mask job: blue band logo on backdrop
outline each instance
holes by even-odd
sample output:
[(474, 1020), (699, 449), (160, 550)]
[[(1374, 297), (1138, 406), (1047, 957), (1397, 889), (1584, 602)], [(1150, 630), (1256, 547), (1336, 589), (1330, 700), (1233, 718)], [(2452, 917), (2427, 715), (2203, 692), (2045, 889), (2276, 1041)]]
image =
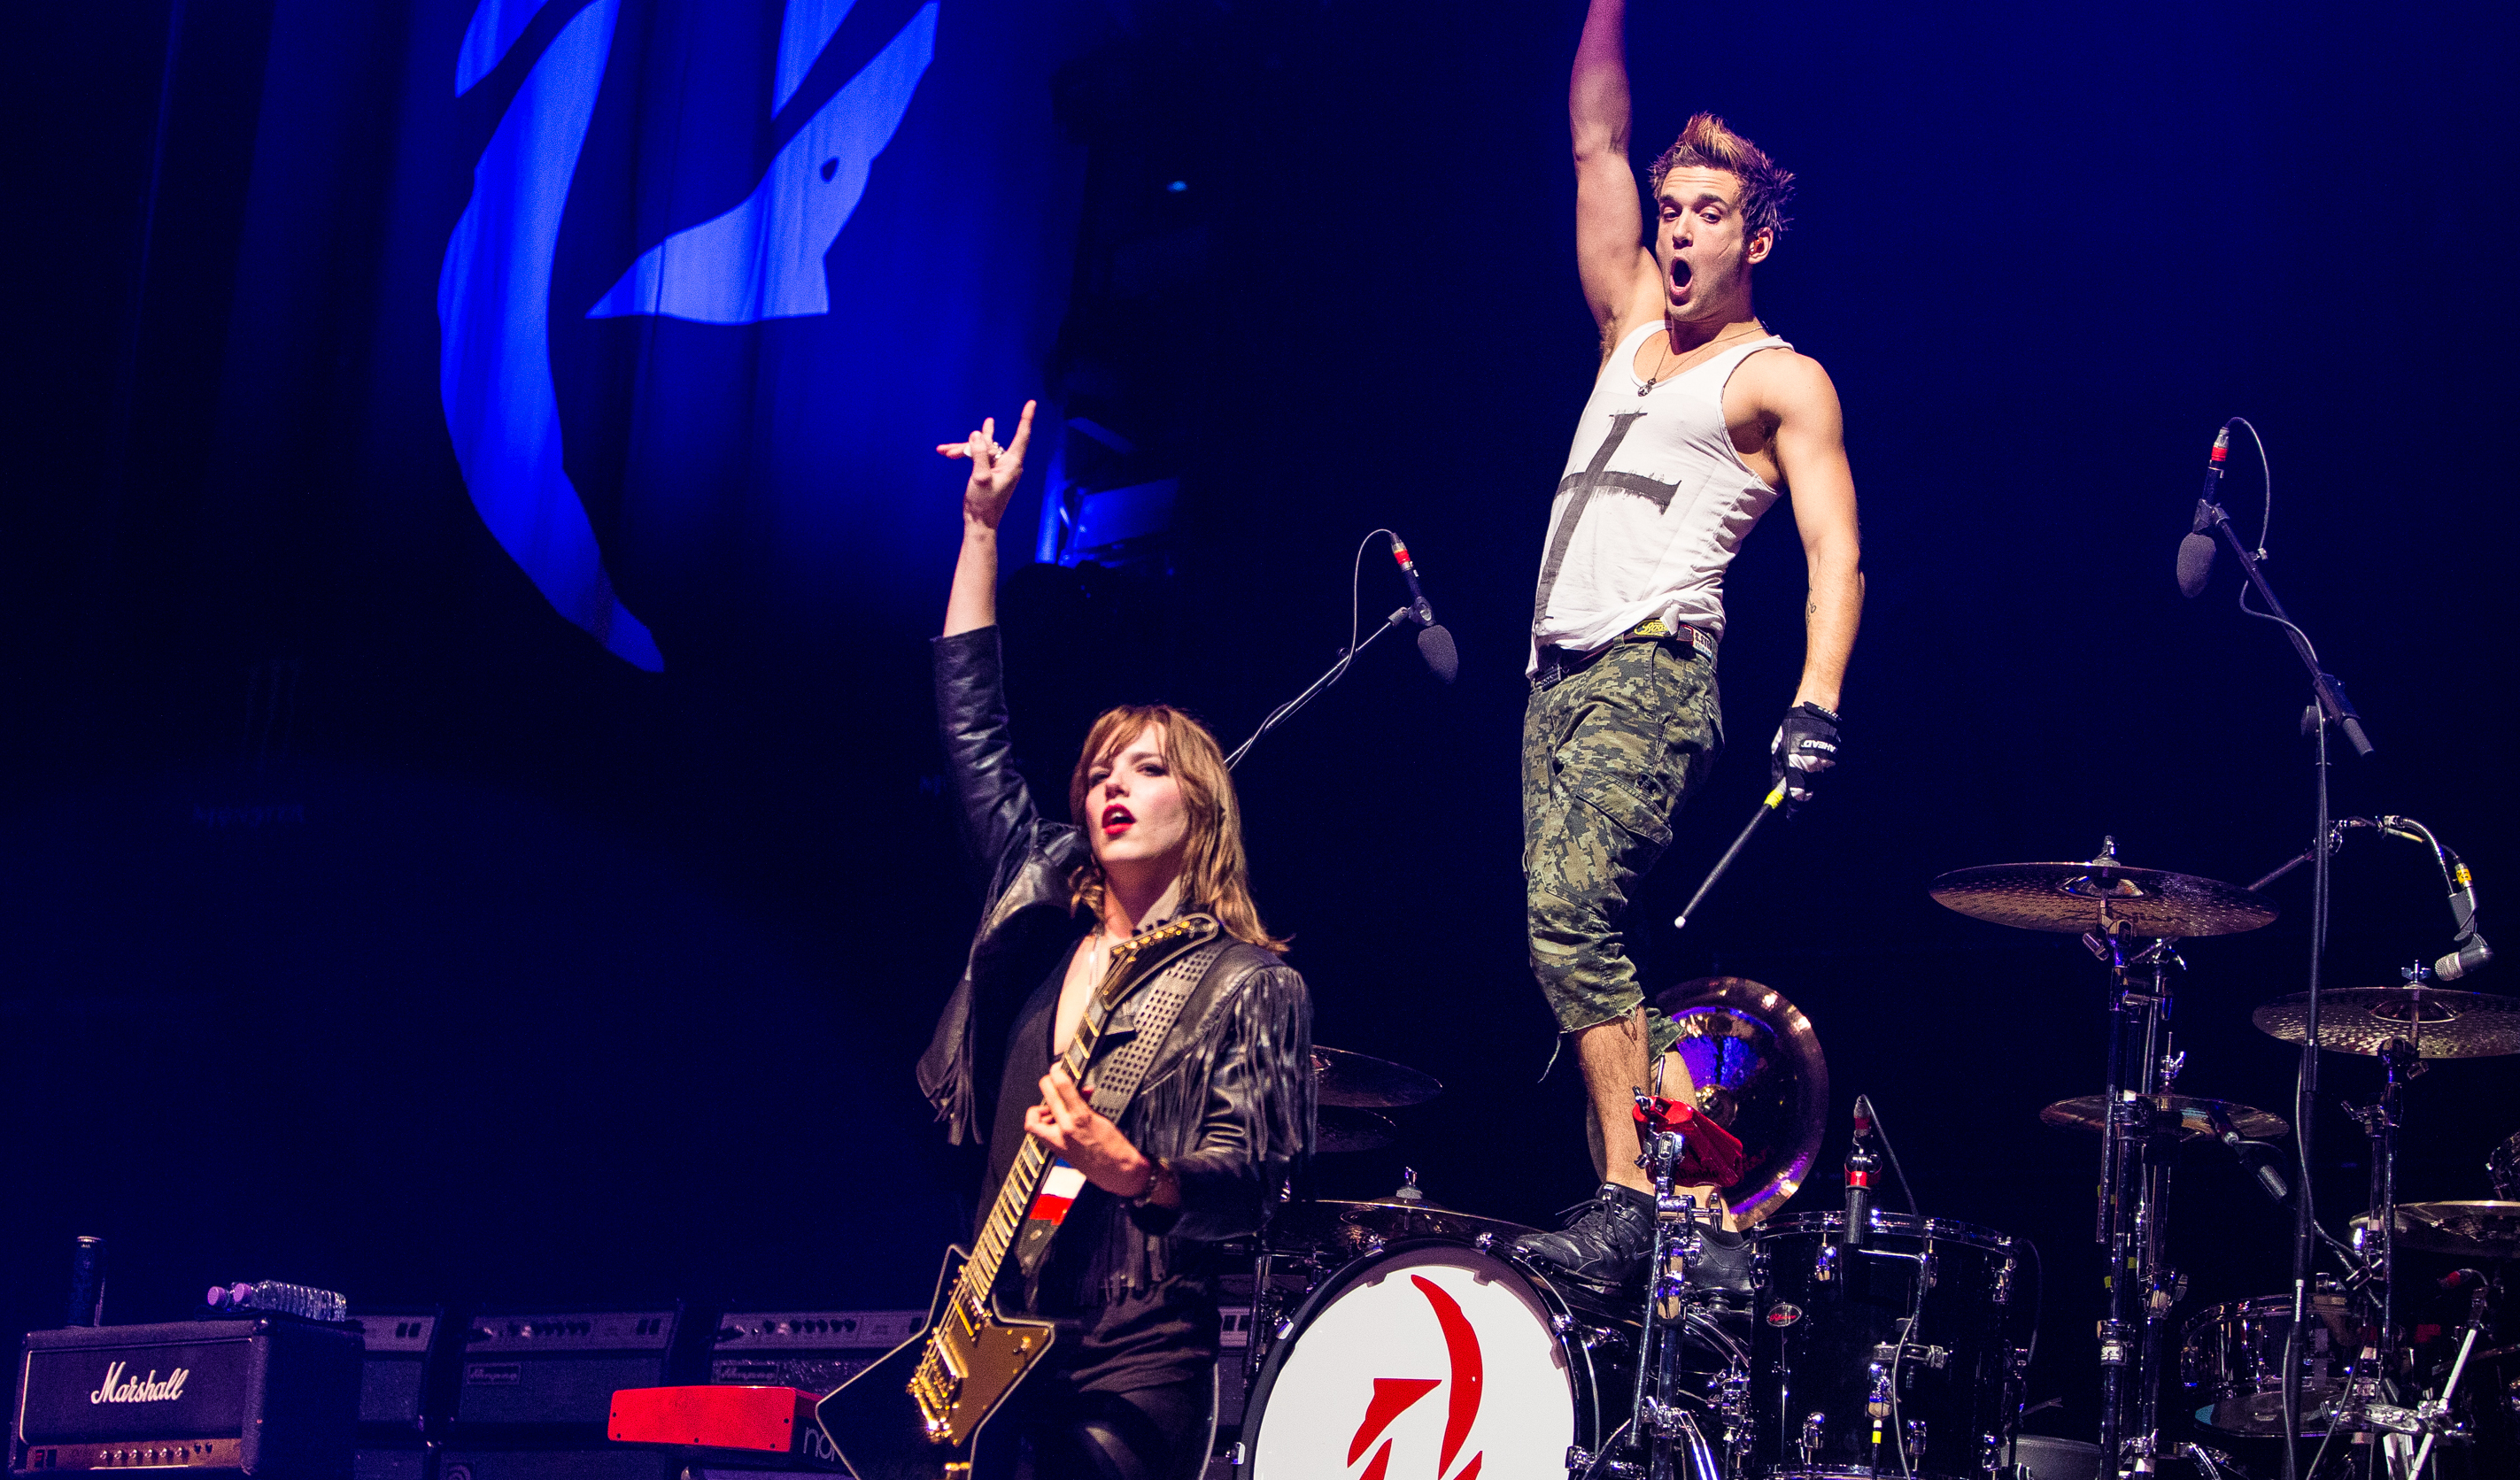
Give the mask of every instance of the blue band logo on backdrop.
[[(611, 52), (621, 0), (593, 0), (558, 32), (531, 67), (475, 166), (472, 193), (448, 242), (438, 282), (441, 405), (466, 486), (487, 528), (554, 607), (620, 657), (651, 672), (664, 665), (652, 632), (616, 597), (584, 505), (562, 467), (562, 433), (551, 357), (550, 314), (555, 253), (567, 200)], [(720, 216), (672, 234), (641, 254), (585, 316), (650, 315), (727, 326), (830, 312), (824, 258), (863, 197), (875, 158), (892, 139), (934, 54), (938, 5), (931, 0), (781, 147), (748, 198)], [(566, 0), (481, 0), (458, 49), (454, 91), (463, 96), (497, 67), (538, 14)], [(788, 0), (780, 33), (773, 113), (785, 107), (839, 28), (854, 0)]]

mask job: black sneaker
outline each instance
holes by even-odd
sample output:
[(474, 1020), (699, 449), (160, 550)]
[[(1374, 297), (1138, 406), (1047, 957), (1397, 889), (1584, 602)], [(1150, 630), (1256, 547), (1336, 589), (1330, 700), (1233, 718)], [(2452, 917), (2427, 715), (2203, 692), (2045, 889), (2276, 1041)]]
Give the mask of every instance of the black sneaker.
[(1592, 1200), (1580, 1206), (1558, 1232), (1526, 1233), (1515, 1240), (1512, 1250), (1533, 1261), (1586, 1280), (1607, 1285), (1630, 1284), (1641, 1278), (1653, 1246), (1654, 1207), (1651, 1194), (1615, 1184), (1602, 1184)]
[(1741, 1233), (1701, 1227), (1700, 1256), (1689, 1264), (1688, 1283), (1692, 1287), (1714, 1291), (1727, 1298), (1726, 1304), (1744, 1308), (1756, 1291), (1752, 1276), (1752, 1242)]

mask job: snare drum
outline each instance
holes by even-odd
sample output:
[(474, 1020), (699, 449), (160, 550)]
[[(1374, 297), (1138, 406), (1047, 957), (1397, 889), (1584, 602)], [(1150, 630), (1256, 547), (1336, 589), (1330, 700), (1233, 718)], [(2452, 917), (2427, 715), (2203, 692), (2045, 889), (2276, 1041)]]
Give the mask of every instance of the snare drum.
[[(1641, 1307), (1634, 1311), (1462, 1243), (1418, 1240), (1357, 1259), (1315, 1289), (1268, 1359), (1253, 1387), (1244, 1427), (1245, 1460), (1256, 1480), (1312, 1480), (1355, 1474), (1560, 1478), (1623, 1435), (1634, 1398), (1633, 1363)], [(1721, 1361), (1709, 1359), (1682, 1395), (1712, 1447), (1724, 1444), (1723, 1405), (1741, 1391), (1722, 1381)]]
[[(2239, 1436), (2280, 1436), (2283, 1431), (2282, 1376), (2283, 1354), (2291, 1324), (2291, 1296), (2271, 1296), (2208, 1307), (2190, 1319), (2182, 1331), (2180, 1373), (2196, 1422), (2208, 1429)], [(2344, 1320), (2344, 1296), (2324, 1290), (2313, 1296), (2314, 1319), (2298, 1353), (2302, 1367), (2301, 1432), (2306, 1438), (2324, 1435), (2328, 1404), (2343, 1390), (2348, 1356), (2333, 1339), (2330, 1323)]]
[(1782, 1480), (1912, 1475), (1923, 1480), (1983, 1480), (2012, 1433), (2035, 1318), (2036, 1291), (2019, 1256), (2028, 1249), (2010, 1236), (1952, 1221), (1874, 1212), (1863, 1245), (1842, 1247), (1843, 1212), (1827, 1211), (1783, 1219), (1761, 1232), (1755, 1263), (1759, 1292), (1751, 1379), (1751, 1475)]

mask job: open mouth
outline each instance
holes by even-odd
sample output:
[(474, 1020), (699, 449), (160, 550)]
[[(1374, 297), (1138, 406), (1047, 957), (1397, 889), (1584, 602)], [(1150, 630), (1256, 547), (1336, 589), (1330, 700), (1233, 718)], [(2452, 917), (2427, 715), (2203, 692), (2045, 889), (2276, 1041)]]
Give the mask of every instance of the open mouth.
[(1103, 808), (1100, 822), (1102, 830), (1106, 836), (1115, 836), (1124, 831), (1134, 823), (1134, 817), (1124, 805), (1113, 803)]
[(1677, 292), (1686, 291), (1690, 283), (1691, 271), (1689, 264), (1684, 259), (1674, 258), (1669, 271), (1669, 280), (1672, 290)]

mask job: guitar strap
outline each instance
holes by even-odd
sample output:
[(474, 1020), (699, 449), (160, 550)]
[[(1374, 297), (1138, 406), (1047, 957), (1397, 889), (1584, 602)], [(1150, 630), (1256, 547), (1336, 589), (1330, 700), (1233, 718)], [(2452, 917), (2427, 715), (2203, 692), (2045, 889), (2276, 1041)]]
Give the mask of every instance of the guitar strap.
[[(1138, 1091), (1146, 1073), (1166, 1042), (1183, 1006), (1233, 940), (1223, 936), (1183, 953), (1121, 1003), (1102, 1030), (1105, 1040), (1126, 1034), (1126, 1040), (1088, 1073), (1094, 1087), (1088, 1100), (1102, 1117), (1117, 1122)], [(1084, 1175), (1062, 1159), (1055, 1160), (1029, 1209), (1013, 1249), (1017, 1264), (1027, 1281), (1036, 1278), (1051, 1240), (1085, 1183)]]

